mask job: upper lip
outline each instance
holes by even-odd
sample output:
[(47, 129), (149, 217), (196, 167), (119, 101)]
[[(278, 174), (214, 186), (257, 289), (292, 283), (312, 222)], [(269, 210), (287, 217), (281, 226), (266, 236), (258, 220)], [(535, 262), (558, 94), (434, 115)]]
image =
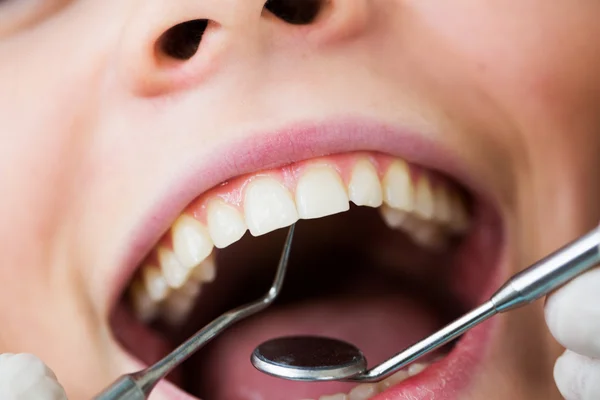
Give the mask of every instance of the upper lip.
[(210, 157), (200, 158), (195, 166), (183, 165), (180, 179), (165, 189), (160, 201), (147, 211), (136, 228), (132, 230), (132, 240), (125, 246), (108, 280), (112, 285), (108, 288), (105, 311), (109, 313), (117, 303), (124, 288), (139, 264), (184, 208), (195, 198), (216, 185), (234, 177), (271, 168), (275, 168), (294, 162), (326, 155), (355, 151), (376, 151), (396, 156), (431, 170), (436, 170), (453, 179), (479, 197), (487, 199), (489, 194), (482, 182), (468, 172), (464, 163), (455, 156), (450, 148), (443, 147), (439, 143), (416, 132), (371, 120), (346, 118), (321, 123), (303, 122), (288, 125), (267, 133), (261, 132), (251, 135), (213, 151)]

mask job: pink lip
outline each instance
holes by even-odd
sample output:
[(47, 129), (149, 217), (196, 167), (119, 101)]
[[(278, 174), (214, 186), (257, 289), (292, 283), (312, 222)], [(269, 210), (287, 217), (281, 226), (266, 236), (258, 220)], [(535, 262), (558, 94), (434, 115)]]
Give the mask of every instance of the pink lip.
[[(132, 241), (123, 251), (122, 261), (111, 278), (108, 311), (112, 309), (138, 265), (187, 204), (205, 191), (233, 177), (324, 155), (362, 150), (382, 152), (403, 158), (408, 161), (442, 173), (459, 182), (485, 202), (492, 203), (483, 183), (468, 173), (465, 165), (447, 148), (443, 148), (431, 139), (402, 129), (363, 119), (340, 119), (321, 124), (311, 123), (298, 123), (270, 133), (258, 133), (213, 152), (211, 158), (199, 160), (198, 164), (182, 170), (181, 179), (165, 190), (166, 195), (160, 203), (150, 210), (134, 232)], [(377, 396), (375, 400), (408, 399), (456, 399), (458, 391), (471, 381), (472, 372), (482, 357), (493, 322), (488, 322), (472, 330), (459, 341), (450, 355), (426, 369), (423, 373)], [(168, 384), (164, 383), (157, 386), (157, 391), (162, 392), (170, 398), (194, 399)]]

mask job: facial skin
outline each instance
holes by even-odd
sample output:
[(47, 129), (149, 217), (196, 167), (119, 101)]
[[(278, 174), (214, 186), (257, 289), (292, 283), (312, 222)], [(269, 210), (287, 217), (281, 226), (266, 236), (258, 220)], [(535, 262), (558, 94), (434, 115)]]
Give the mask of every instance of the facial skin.
[[(299, 121), (362, 117), (408, 128), (453, 151), (496, 202), (506, 225), (505, 268), (513, 273), (591, 228), (600, 219), (600, 157), (600, 41), (600, 2), (595, 0), (415, 1), (383, 0), (330, 0), (317, 24), (293, 26), (263, 12), (263, 0), (103, 0), (6, 0), (0, 3), (0, 234), (1, 250), (0, 353), (27, 351), (38, 355), (55, 371), (72, 399), (88, 398), (123, 370), (120, 353), (109, 338), (107, 300), (108, 272), (132, 243), (132, 234), (151, 210), (171, 189), (171, 182), (192, 164), (207, 172), (208, 166), (197, 162), (259, 132), (271, 132)], [(561, 350), (547, 333), (541, 303), (498, 318), (491, 353), (481, 368), (467, 399), (558, 399), (551, 368)], [(212, 21), (196, 55), (187, 61), (171, 61), (154, 49), (158, 38), (170, 27), (195, 18)], [(183, 201), (171, 206), (173, 218), (186, 205)]]

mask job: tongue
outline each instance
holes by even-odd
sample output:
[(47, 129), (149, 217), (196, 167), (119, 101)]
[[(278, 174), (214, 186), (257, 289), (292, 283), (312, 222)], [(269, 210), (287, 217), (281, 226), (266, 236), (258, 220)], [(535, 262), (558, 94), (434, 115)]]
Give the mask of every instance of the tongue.
[(317, 399), (323, 395), (348, 392), (355, 384), (336, 382), (310, 383), (289, 381), (268, 376), (254, 369), (249, 360), (252, 352), (257, 345), (274, 337), (305, 334), (327, 336), (348, 341), (362, 350), (371, 367), (383, 361), (404, 348), (429, 334), (440, 326), (439, 317), (416, 301), (398, 294), (365, 297), (355, 295), (275, 307), (235, 327), (221, 336), (202, 355), (202, 366), (196, 375), (202, 397), (211, 400), (246, 400)]

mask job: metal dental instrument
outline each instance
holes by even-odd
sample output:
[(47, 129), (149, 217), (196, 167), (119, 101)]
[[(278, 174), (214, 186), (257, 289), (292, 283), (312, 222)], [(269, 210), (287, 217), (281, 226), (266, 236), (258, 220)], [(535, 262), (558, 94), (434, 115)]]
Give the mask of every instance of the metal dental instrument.
[(256, 301), (226, 312), (211, 322), (157, 363), (141, 371), (121, 376), (115, 382), (94, 398), (94, 400), (146, 400), (157, 383), (166, 376), (176, 367), (215, 337), (234, 324), (246, 318), (263, 310), (274, 302), (281, 290), (286, 272), (294, 230), (294, 224), (289, 229), (273, 283), (267, 294)]
[(359, 349), (350, 344), (334, 339), (310, 336), (284, 337), (267, 341), (255, 349), (251, 357), (252, 364), (259, 370), (270, 375), (290, 380), (305, 381), (329, 381), (336, 380), (358, 382), (377, 382), (410, 364), (421, 357), (444, 345), (493, 316), (532, 303), (600, 263), (600, 226), (594, 230), (565, 246), (509, 279), (489, 300), (428, 337), (402, 351), (386, 361), (368, 370), (365, 358)]

